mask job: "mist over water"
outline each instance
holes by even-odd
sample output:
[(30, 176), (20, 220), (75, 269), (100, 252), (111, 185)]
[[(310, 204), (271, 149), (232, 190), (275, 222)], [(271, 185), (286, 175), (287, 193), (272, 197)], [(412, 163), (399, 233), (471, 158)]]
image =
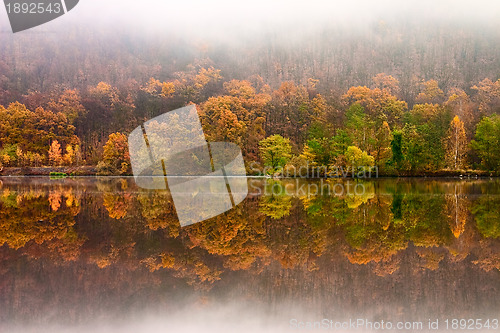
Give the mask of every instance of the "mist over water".
[(8, 332), (52, 332), (57, 333), (68, 332), (72, 333), (89, 332), (105, 333), (116, 332), (130, 333), (135, 332), (217, 332), (230, 333), (236, 330), (240, 332), (289, 332), (289, 319), (285, 316), (270, 317), (261, 311), (250, 308), (247, 304), (236, 303), (232, 304), (219, 305), (215, 307), (192, 307), (186, 308), (181, 311), (178, 309), (162, 313), (155, 311), (132, 315), (132, 318), (112, 319), (76, 325), (53, 323), (45, 325), (19, 326), (8, 326)]

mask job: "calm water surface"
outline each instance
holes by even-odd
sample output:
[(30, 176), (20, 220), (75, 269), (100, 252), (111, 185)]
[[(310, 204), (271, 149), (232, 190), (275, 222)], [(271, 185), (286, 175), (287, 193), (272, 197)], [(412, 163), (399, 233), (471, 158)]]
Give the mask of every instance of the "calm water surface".
[[(131, 178), (87, 178), (61, 179), (0, 177), (0, 332), (295, 332), (299, 322), (317, 324), (325, 319), (341, 322), (360, 319), (373, 322), (422, 322), (422, 328), (404, 331), (427, 331), (429, 321), (439, 320), (439, 331), (446, 331), (445, 320), (460, 319), (499, 319), (500, 313), (500, 182), (496, 180), (463, 180), (383, 179), (367, 182), (337, 182), (293, 180), (276, 181), (259, 179), (249, 180), (251, 195), (238, 207), (216, 218), (180, 228), (170, 196), (166, 191), (150, 191), (139, 189)], [(376, 331), (363, 326), (343, 331)]]

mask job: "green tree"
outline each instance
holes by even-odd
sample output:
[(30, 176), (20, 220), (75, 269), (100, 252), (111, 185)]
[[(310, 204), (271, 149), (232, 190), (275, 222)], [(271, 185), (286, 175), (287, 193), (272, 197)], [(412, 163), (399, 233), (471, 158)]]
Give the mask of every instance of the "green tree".
[(337, 134), (333, 137), (332, 142), (332, 157), (337, 158), (344, 155), (347, 150), (347, 148), (353, 144), (352, 139), (351, 139), (346, 131), (342, 129), (338, 129), (340, 130), (337, 130)]
[(373, 146), (374, 140), (374, 124), (366, 113), (364, 107), (357, 103), (355, 103), (349, 107), (346, 113), (346, 129), (354, 144), (359, 147), (363, 150), (370, 152)]
[(500, 238), (500, 200), (494, 196), (487, 195), (483, 195), (476, 201), (470, 211), (474, 214), (477, 225), (478, 230), (484, 237), (491, 238)]
[(402, 132), (398, 130), (395, 130), (392, 134), (393, 138), (391, 142), (391, 146), (392, 156), (391, 162), (398, 171), (402, 170), (403, 161), (404, 159), (402, 143)]
[(325, 166), (330, 164), (331, 154), (331, 139), (325, 138), (318, 139), (312, 139), (308, 140), (305, 146), (301, 155), (304, 159), (308, 160), (310, 165), (325, 165)]
[(500, 116), (495, 115), (495, 116), (483, 118), (477, 126), (474, 139), (471, 143), (471, 146), (476, 152), (481, 159), (482, 166), (487, 170), (497, 170), (500, 166)]
[(271, 167), (275, 170), (283, 167), (288, 161), (291, 157), (291, 147), (290, 140), (279, 135), (273, 135), (269, 137), (260, 141), (259, 143), (259, 147), (264, 164)]
[(277, 181), (271, 181), (265, 184), (266, 188), (265, 192), (267, 195), (261, 196), (259, 204), (259, 211), (265, 215), (274, 219), (280, 219), (284, 217), (289, 216), (292, 205), (292, 197), (286, 193), (286, 189), (281, 182)]
[(426, 149), (428, 148), (425, 141), (419, 133), (414, 125), (406, 124), (402, 131), (403, 154), (405, 161), (405, 169), (413, 173), (424, 169), (426, 160)]
[[(418, 153), (418, 167), (413, 171), (422, 170), (431, 170), (440, 169), (445, 166), (445, 151), (443, 143), (450, 125), (452, 119), (450, 109), (437, 104), (416, 104), (407, 116), (407, 121), (408, 129), (412, 129), (417, 134), (412, 136), (414, 143), (419, 142), (420, 146), (414, 144), (413, 148), (419, 148), (413, 153)], [(417, 160), (413, 159), (414, 163)]]

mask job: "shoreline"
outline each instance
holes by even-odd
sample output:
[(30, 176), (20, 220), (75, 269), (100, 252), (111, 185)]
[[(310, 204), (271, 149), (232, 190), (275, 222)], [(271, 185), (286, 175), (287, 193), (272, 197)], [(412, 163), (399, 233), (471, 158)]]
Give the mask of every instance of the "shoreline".
[[(470, 179), (500, 178), (500, 173), (489, 172), (480, 170), (470, 170), (465, 172), (461, 171), (444, 170), (433, 172), (428, 172), (416, 174), (407, 173), (399, 174), (380, 174), (376, 177), (367, 177), (363, 178), (351, 177), (326, 177), (322, 176), (306, 177), (286, 177), (282, 176), (268, 177), (261, 175), (247, 175), (247, 177), (252, 178), (290, 179), (300, 178), (309, 179), (355, 179), (364, 180), (384, 178), (447, 178)], [(28, 176), (48, 176), (56, 177), (60, 176), (64, 177), (79, 176), (116, 177), (133, 177), (133, 174), (125, 175), (97, 175), (97, 166), (78, 166), (70, 167), (64, 166), (62, 167), (4, 167), (0, 172), (0, 177), (4, 177), (15, 176), (19, 177)]]
[(3, 176), (50, 176), (55, 173), (61, 174), (65, 174), (68, 176), (97, 176), (97, 168), (93, 166), (78, 166), (70, 167), (64, 166), (62, 167), (4, 167), (0, 172), (0, 177)]

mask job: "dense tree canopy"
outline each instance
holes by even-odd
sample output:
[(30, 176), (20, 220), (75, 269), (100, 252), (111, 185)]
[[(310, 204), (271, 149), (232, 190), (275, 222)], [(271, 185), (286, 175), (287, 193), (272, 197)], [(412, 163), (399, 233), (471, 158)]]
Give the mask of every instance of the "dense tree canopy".
[[(315, 90), (318, 80), (311, 80), (306, 87), (287, 80), (274, 91), (259, 77), (254, 76), (246, 80), (224, 80), (220, 71), (212, 67), (201, 67), (177, 74), (183, 78), (164, 82), (151, 78), (142, 85), (133, 83), (125, 87), (115, 87), (108, 83), (101, 82), (81, 92), (75, 89), (67, 89), (48, 95), (32, 92), (23, 99), (26, 105), (16, 101), (5, 107), (0, 106), (0, 163), (4, 166), (24, 166), (96, 164), (101, 161), (100, 169), (105, 174), (130, 172), (126, 134), (149, 118), (194, 101), (200, 101), (198, 109), (206, 137), (209, 141), (230, 141), (241, 146), (246, 163), (256, 162), (274, 168), (283, 167), (290, 160), (292, 166), (302, 165), (331, 167), (347, 166), (346, 153), (349, 146), (357, 147), (373, 158), (374, 164), (382, 174), (416, 174), (447, 169), (454, 170), (477, 169), (498, 172), (500, 163), (498, 149), (497, 83), (485, 80), (471, 89), (477, 94), (471, 96), (456, 87), (444, 93), (435, 80), (423, 82), (418, 100), (421, 104), (414, 104), (410, 110), (406, 103), (398, 98), (399, 84), (395, 77), (382, 73), (373, 77), (373, 88), (362, 86), (352, 87), (342, 96), (328, 94), (324, 96)], [(284, 155), (276, 159), (273, 150), (283, 151)], [(290, 144), (290, 149), (282, 149), (286, 139)]]

